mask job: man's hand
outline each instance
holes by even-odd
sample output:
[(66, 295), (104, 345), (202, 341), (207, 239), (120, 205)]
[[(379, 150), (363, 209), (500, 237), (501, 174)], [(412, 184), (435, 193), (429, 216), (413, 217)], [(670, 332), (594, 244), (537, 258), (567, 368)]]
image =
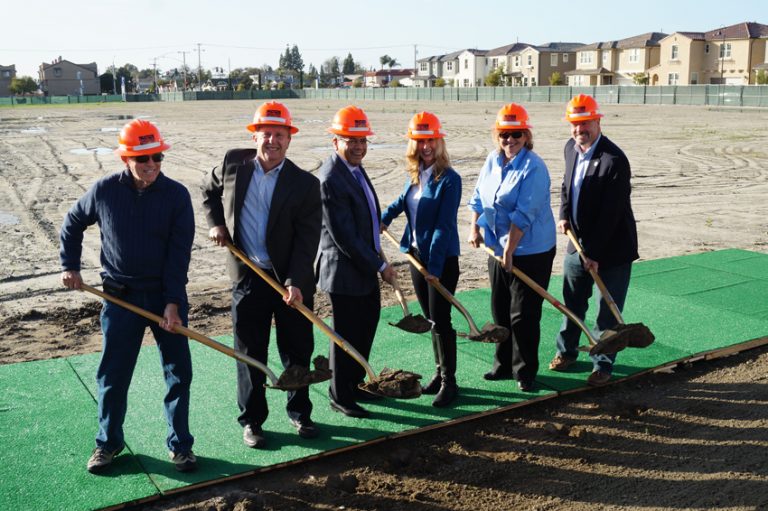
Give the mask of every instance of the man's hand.
[(381, 272), (381, 276), (383, 280), (393, 286), (395, 285), (396, 279), (396, 273), (392, 265), (387, 264), (385, 268)]
[(287, 288), (288, 294), (283, 297), (283, 301), (289, 306), (294, 306), (295, 303), (303, 303), (303, 296), (301, 292), (300, 288), (293, 286), (288, 286)]
[(209, 231), (209, 239), (214, 242), (217, 246), (225, 247), (227, 241), (231, 240), (231, 238), (226, 227), (226, 226), (221, 225), (212, 227)]
[(168, 303), (164, 309), (163, 318), (158, 325), (165, 330), (172, 333), (176, 333), (175, 328), (182, 325), (181, 319), (178, 313), (178, 305), (174, 303)]
[(557, 226), (561, 234), (565, 234), (567, 230), (570, 230), (571, 228), (569, 221), (565, 220), (559, 220)]
[(480, 244), (484, 243), (484, 239), (477, 224), (472, 224), (470, 228), (470, 232), (467, 240), (472, 248), (479, 248)]
[(69, 289), (81, 290), (82, 285), (83, 281), (81, 275), (79, 271), (66, 270), (62, 272), (60, 277), (63, 285)]

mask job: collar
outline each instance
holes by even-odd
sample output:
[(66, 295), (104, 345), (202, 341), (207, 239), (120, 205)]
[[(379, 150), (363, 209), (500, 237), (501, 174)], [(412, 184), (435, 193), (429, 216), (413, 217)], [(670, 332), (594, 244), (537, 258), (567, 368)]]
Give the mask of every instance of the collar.
[(574, 148), (576, 152), (579, 159), (591, 159), (596, 147), (601, 139), (603, 134), (599, 134), (597, 139), (595, 141), (590, 147), (587, 151), (583, 152), (582, 151), (578, 144), (574, 143)]
[(125, 168), (117, 180), (122, 184), (129, 187), (133, 191), (144, 193), (164, 187), (165, 183), (166, 177), (162, 171), (161, 171), (155, 181), (148, 187), (142, 190), (136, 188), (133, 176), (128, 168)]
[(258, 159), (258, 157), (254, 157), (253, 162), (254, 160), (254, 170), (259, 170), (264, 176), (269, 174), (277, 176), (280, 172), (285, 164), (286, 160), (285, 158), (275, 167), (268, 172), (265, 172)]

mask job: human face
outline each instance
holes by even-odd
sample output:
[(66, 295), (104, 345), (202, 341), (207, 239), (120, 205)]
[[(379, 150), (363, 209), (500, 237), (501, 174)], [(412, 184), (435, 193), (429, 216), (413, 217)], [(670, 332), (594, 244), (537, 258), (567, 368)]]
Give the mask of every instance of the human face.
[[(154, 183), (158, 176), (161, 170), (162, 160), (162, 153), (156, 153), (147, 158), (147, 162), (139, 162), (136, 158), (145, 159), (140, 156), (126, 157), (126, 164), (134, 180), (134, 183), (137, 189), (141, 190), (145, 189)], [(158, 159), (161, 161), (156, 161)]]
[(291, 137), (289, 128), (279, 126), (271, 126), (267, 125), (258, 127), (253, 136), (257, 146), (257, 158), (263, 170), (266, 172), (278, 166), (284, 159), (290, 143)]
[(598, 137), (601, 131), (599, 119), (592, 119), (571, 124), (571, 133), (573, 138), (576, 143), (583, 151), (588, 150)]
[(367, 153), (367, 147), (368, 141), (366, 137), (348, 137), (336, 136), (333, 140), (333, 144), (336, 152), (346, 160), (351, 166), (359, 166)]
[(524, 146), (528, 137), (524, 131), (514, 131), (504, 130), (497, 133), (498, 140), (501, 148), (504, 152), (506, 160), (512, 159)]
[(434, 164), (436, 157), (436, 152), (437, 140), (433, 138), (421, 139), (417, 140), (417, 153), (424, 167), (427, 168), (433, 164)]

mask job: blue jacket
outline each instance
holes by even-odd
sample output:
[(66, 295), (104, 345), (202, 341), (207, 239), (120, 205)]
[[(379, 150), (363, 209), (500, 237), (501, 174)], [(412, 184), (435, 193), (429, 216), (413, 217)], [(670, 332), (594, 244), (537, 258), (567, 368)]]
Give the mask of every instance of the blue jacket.
[(111, 174), (97, 181), (66, 215), (60, 232), (60, 259), (63, 270), (80, 271), (83, 234), (88, 226), (99, 223), (101, 246), (100, 258), (103, 273), (135, 290), (162, 291), (165, 303), (187, 304), (187, 298), (185, 289), (194, 235), (194, 217), (190, 194), (184, 186), (161, 173), (153, 184), (141, 194), (134, 187), (130, 173), (126, 170), (121, 173)]
[[(415, 229), (417, 238), (416, 242), (422, 262), (431, 274), (437, 277), (441, 277), (446, 258), (460, 254), (457, 224), (457, 214), (461, 199), (462, 187), (461, 178), (457, 172), (451, 168), (446, 168), (439, 180), (431, 178), (424, 188), (419, 202)], [(401, 239), (400, 250), (405, 253), (413, 245), (412, 234), (412, 220), (406, 204), (406, 197), (412, 186), (409, 178), (401, 195), (387, 207), (382, 216), (382, 224), (387, 226), (405, 210), (407, 221), (405, 231)]]
[(524, 148), (502, 169), (502, 155), (497, 151), (490, 152), (480, 172), (475, 190), (468, 204), (471, 210), (480, 214), (478, 225), (484, 229), (485, 244), (494, 249), (497, 255), (502, 255), (511, 224), (523, 231), (523, 235), (513, 255), (531, 255), (545, 252), (555, 247), (555, 224), (550, 202), (550, 179), (547, 167), (541, 158), (532, 151)]

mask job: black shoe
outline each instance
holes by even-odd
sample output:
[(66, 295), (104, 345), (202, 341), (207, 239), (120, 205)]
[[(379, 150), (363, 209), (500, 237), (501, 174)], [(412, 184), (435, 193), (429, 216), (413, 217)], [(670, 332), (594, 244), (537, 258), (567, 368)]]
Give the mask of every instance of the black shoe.
[(249, 447), (259, 449), (266, 447), (266, 439), (263, 431), (260, 426), (248, 424), (243, 429), (243, 442)]
[(534, 381), (524, 380), (518, 380), (517, 383), (518, 389), (523, 392), (532, 392), (534, 388)]
[(443, 379), (440, 389), (432, 403), (433, 407), (446, 407), (454, 401), (458, 395), (458, 388), (454, 380), (447, 382)]
[(357, 418), (367, 418), (370, 414), (367, 410), (361, 407), (354, 402), (350, 403), (342, 404), (335, 401), (331, 399), (330, 404), (331, 408), (347, 416)]
[(197, 470), (197, 458), (191, 450), (184, 453), (175, 453), (169, 450), (169, 456), (174, 464), (177, 471), (186, 473), (187, 472), (192, 472)]
[(308, 439), (312, 439), (317, 437), (319, 433), (315, 424), (311, 419), (295, 419), (291, 418), (290, 421), (293, 426), (297, 429), (298, 435), (302, 438)]
[(381, 395), (374, 394), (365, 390), (359, 388), (354, 391), (353, 395), (356, 401), (377, 401), (383, 399)]
[(503, 380), (507, 380), (512, 379), (513, 376), (512, 373), (504, 370), (497, 369), (488, 372), (483, 375), (483, 379), (491, 381)]
[(437, 394), (440, 389), (442, 382), (442, 378), (440, 372), (438, 371), (426, 386), (422, 386), (422, 394), (431, 395)]

